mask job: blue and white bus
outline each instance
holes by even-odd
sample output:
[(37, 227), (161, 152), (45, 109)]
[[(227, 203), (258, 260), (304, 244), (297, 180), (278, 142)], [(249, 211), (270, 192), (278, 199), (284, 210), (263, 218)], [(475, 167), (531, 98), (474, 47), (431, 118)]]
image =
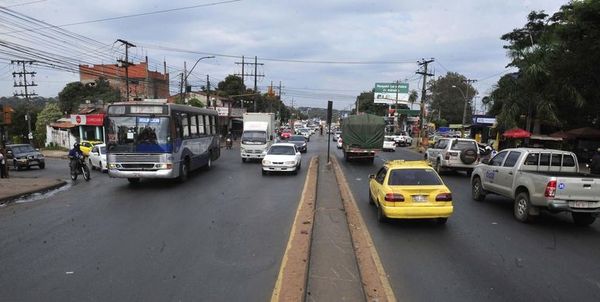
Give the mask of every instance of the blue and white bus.
[(111, 177), (126, 178), (132, 183), (137, 183), (143, 178), (177, 178), (182, 181), (186, 180), (190, 171), (203, 167), (210, 168), (213, 161), (220, 157), (220, 148), (218, 130), (218, 114), (215, 110), (168, 103), (144, 102), (127, 102), (108, 105), (107, 116), (105, 122), (108, 172)]

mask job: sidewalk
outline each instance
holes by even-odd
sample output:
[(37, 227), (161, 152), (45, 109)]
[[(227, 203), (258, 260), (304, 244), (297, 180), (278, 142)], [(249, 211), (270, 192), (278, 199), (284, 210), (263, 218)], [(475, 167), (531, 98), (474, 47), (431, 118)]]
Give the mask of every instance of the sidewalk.
[(38, 178), (12, 178), (4, 179), (0, 179), (0, 204), (7, 203), (18, 198), (36, 193), (44, 192), (61, 187), (67, 183), (61, 179)]
[(320, 156), (319, 174), (318, 178), (316, 207), (314, 220), (307, 286), (306, 301), (365, 301), (365, 296), (348, 226), (346, 215), (334, 173), (331, 166), (326, 165), (326, 156)]

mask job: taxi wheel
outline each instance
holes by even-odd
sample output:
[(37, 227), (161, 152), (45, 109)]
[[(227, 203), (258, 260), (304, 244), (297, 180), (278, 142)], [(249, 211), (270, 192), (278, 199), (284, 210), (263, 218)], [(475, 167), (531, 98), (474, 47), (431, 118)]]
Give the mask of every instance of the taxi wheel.
[(369, 188), (369, 193), (368, 200), (370, 205), (374, 205), (375, 204), (371, 194), (371, 190)]
[(385, 222), (387, 222), (388, 219), (387, 218), (383, 212), (382, 207), (380, 204), (377, 208), (377, 220), (382, 223)]
[(437, 224), (442, 225), (446, 224), (448, 219), (449, 218), (437, 218), (436, 221)]

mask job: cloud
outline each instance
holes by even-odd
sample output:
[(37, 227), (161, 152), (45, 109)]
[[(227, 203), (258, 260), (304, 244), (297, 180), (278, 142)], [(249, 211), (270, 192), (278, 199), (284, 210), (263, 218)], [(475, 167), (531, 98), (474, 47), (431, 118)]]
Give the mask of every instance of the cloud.
[[(370, 89), (377, 82), (409, 79), (413, 88), (419, 89), (419, 78), (415, 75), (417, 59), (433, 57), (439, 62), (432, 65), (438, 75), (446, 74), (446, 69), (477, 79), (500, 73), (508, 61), (499, 36), (524, 24), (526, 15), (532, 10), (556, 11), (566, 0), (497, 1), (493, 0), (426, 1), (349, 1), (345, 0), (325, 1), (256, 1), (240, 2), (141, 17), (71, 26), (67, 29), (110, 45), (119, 37), (143, 45), (158, 45), (196, 51), (252, 57), (305, 60), (350, 61), (405, 61), (405, 64), (355, 65), (334, 65), (287, 63), (268, 61), (258, 71), (266, 73), (259, 85), (282, 81), (284, 86), (318, 90), (291, 91), (283, 98), (303, 106), (325, 106), (327, 98), (334, 98), (337, 107), (343, 108), (351, 104), (358, 93)], [(145, 1), (87, 1), (46, 1), (14, 9), (54, 24), (64, 24), (211, 2), (186, 1), (166, 2), (157, 0)], [(170, 51), (149, 47), (131, 48), (133, 58), (140, 60), (147, 54), (157, 69), (161, 70), (163, 57), (170, 66), (172, 81), (177, 81), (175, 75), (181, 71), (185, 60), (190, 65), (202, 55)], [(220, 57), (199, 63), (193, 77), (199, 86), (207, 73), (217, 80), (240, 71), (235, 58)], [(69, 73), (40, 70), (38, 93), (45, 96), (55, 96), (68, 81), (76, 80), (77, 76)], [(485, 93), (497, 80), (499, 76), (475, 84), (480, 93)], [(0, 82), (1, 95), (10, 95), (13, 90), (9, 82)], [(123, 51), (116, 44), (110, 53), (116, 59)]]

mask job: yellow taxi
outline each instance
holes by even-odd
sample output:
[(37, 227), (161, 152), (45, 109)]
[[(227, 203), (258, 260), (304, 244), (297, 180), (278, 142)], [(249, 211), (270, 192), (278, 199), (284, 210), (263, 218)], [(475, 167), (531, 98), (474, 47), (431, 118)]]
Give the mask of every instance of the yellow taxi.
[(91, 150), (95, 145), (101, 144), (104, 142), (100, 141), (84, 140), (80, 142), (80, 149), (85, 156), (89, 156), (89, 154)]
[(377, 217), (380, 222), (385, 222), (388, 218), (397, 219), (435, 219), (440, 224), (445, 224), (453, 212), (452, 194), (432, 167), (425, 161), (413, 161), (396, 160), (386, 162), (376, 174), (369, 175), (369, 203), (377, 206)]

